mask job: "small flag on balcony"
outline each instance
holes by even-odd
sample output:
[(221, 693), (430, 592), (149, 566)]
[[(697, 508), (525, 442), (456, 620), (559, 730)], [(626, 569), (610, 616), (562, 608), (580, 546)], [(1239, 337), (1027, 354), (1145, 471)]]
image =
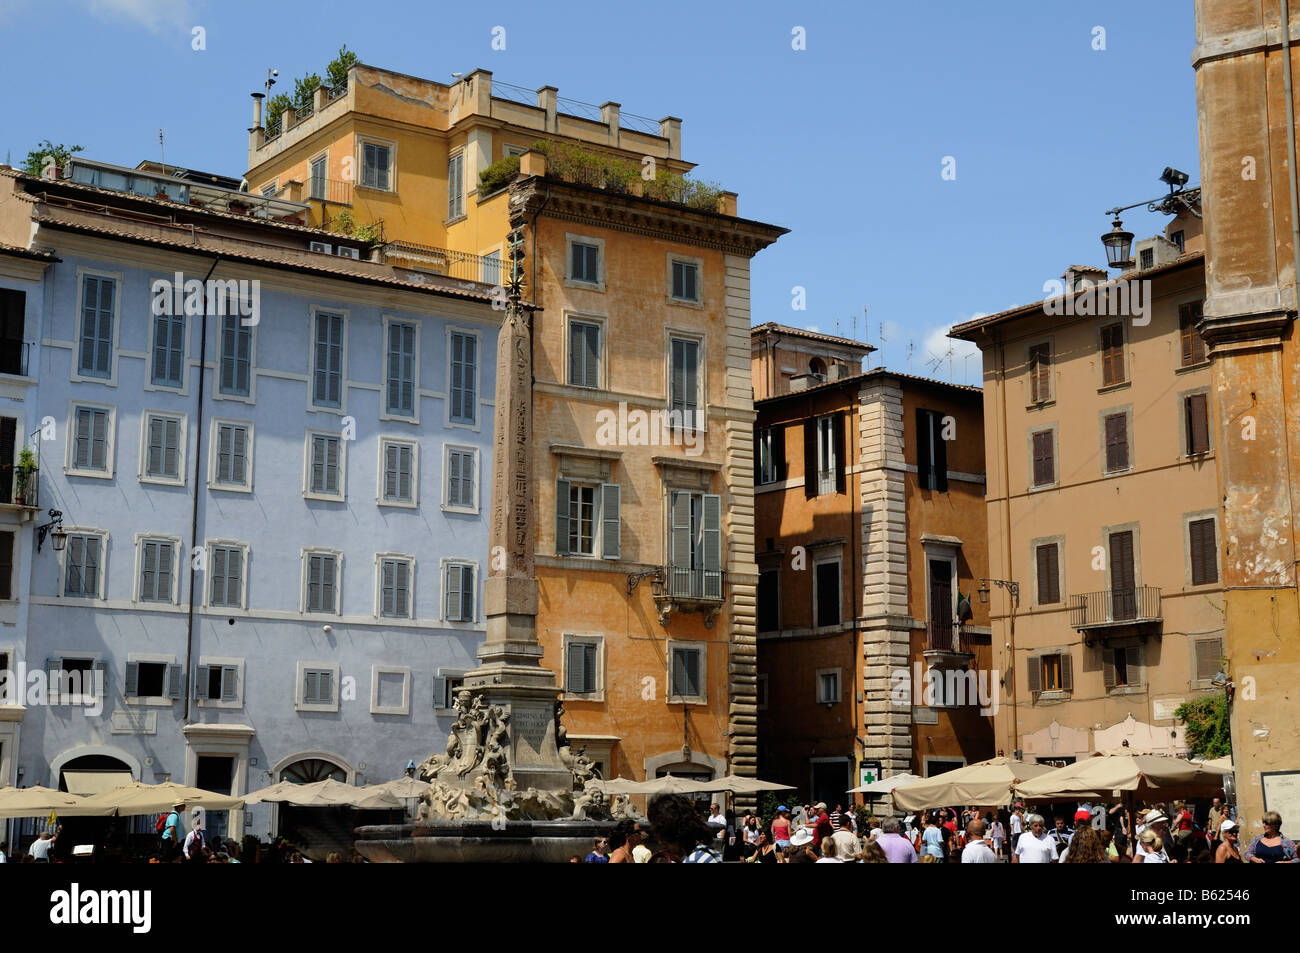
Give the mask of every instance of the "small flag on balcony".
[(973, 612), (969, 598), (959, 591), (957, 606), (957, 616), (959, 624), (973, 620)]

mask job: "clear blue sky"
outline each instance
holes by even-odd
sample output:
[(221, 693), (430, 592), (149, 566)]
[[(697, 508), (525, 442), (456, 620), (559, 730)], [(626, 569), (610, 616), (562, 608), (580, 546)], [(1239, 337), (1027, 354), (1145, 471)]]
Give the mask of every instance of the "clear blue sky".
[[(1199, 177), (1194, 76), (1189, 62), (1195, 30), (1191, 0), (1029, 0), (712, 4), (675, 2), (591, 6), (452, 4), (395, 0), (383, 4), (182, 0), (5, 0), (0, 12), (0, 52), (10, 92), (0, 105), (0, 147), (18, 163), (38, 140), (83, 144), (87, 156), (129, 165), (159, 155), (157, 130), (167, 129), (167, 161), (237, 175), (245, 170), (250, 99), (272, 65), (291, 91), (293, 76), (323, 69), (343, 41), (370, 64), (440, 80), (481, 66), (518, 87), (558, 86), (560, 95), (596, 104), (612, 99), (639, 116), (683, 118), (683, 153), (701, 176), (740, 193), (740, 214), (789, 227), (792, 233), (755, 259), (752, 300), (754, 323), (771, 320), (850, 334), (852, 317), (869, 305), (872, 344), (886, 321), (886, 364), (905, 371), (908, 338), (917, 344), (911, 370), (922, 374), (927, 355), (948, 349), (940, 333), (954, 322), (1042, 298), (1042, 283), (1072, 263), (1103, 264), (1104, 209), (1157, 196), (1165, 164)], [(1140, 238), (1155, 233), (1166, 220), (1135, 208), (1124, 221)], [(957, 356), (952, 377), (975, 381), (977, 363)], [(791, 287), (807, 288), (807, 311), (791, 310)], [(491, 50), (493, 27), (506, 28), (506, 51)], [(955, 181), (940, 178), (945, 155), (956, 158)], [(205, 28), (206, 50), (191, 49), (194, 26)], [(795, 26), (806, 30), (806, 50), (791, 49)], [(1105, 51), (1092, 49), (1095, 26), (1105, 28)]]

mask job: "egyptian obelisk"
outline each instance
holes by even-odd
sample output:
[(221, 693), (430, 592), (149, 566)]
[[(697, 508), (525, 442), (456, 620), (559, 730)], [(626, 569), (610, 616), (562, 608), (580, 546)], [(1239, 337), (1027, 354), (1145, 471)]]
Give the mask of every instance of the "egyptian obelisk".
[(489, 572), (484, 583), (486, 639), (478, 651), (480, 666), (466, 675), (464, 686), (492, 705), (509, 705), (512, 767), (518, 789), (571, 790), (573, 773), (561, 761), (556, 743), (555, 705), (560, 692), (554, 672), (540, 665), (543, 651), (537, 637), (538, 585), (534, 570), (536, 535), (533, 468), (531, 307), (521, 302), (523, 240), (517, 231), (511, 235), (511, 273), (504, 320), (497, 344), (493, 461), (489, 537)]

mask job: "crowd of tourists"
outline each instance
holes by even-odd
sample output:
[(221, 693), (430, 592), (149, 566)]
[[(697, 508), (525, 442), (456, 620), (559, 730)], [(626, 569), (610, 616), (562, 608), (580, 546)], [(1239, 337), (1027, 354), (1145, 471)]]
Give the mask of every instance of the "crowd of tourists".
[(1123, 805), (1097, 807), (1085, 801), (1069, 812), (1051, 814), (1051, 820), (1018, 804), (1004, 810), (940, 808), (905, 817), (877, 817), (858, 805), (805, 804), (792, 809), (780, 804), (772, 816), (724, 811), (713, 803), (706, 816), (689, 797), (670, 795), (653, 799), (648, 810), (648, 825), (625, 821), (608, 837), (598, 837), (587, 857), (573, 856), (573, 862), (800, 863), (1297, 863), (1296, 844), (1281, 834), (1282, 818), (1274, 811), (1260, 817), (1262, 829), (1243, 848), (1236, 813), (1216, 798), (1207, 806), (1178, 801), (1162, 805), (1145, 805), (1134, 813), (1133, 831)]

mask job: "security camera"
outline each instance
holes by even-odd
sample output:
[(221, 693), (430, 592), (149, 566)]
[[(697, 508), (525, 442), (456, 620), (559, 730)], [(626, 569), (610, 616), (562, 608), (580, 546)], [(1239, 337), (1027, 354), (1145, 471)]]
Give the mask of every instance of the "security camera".
[(1005, 643), (1005, 648), (1009, 650), (1011, 648), (1011, 644), (1009, 641)]
[(270, 74), (274, 77), (278, 77), (278, 69), (272, 69)]
[(332, 626), (328, 624), (322, 625), (322, 631), (327, 634), (332, 632)]

